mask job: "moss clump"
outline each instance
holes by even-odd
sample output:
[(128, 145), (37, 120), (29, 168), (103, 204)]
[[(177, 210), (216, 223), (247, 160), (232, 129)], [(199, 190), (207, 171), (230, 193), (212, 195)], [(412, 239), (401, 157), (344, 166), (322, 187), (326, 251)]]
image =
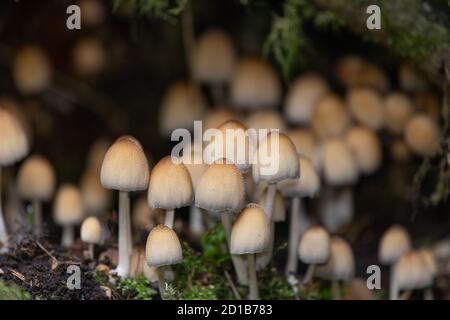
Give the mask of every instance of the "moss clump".
[(150, 282), (145, 276), (140, 276), (134, 279), (125, 279), (121, 280), (117, 287), (118, 291), (124, 296), (130, 299), (139, 300), (149, 300), (156, 296), (157, 292), (151, 287)]
[(7, 285), (3, 282), (5, 281), (0, 280), (0, 300), (30, 300), (31, 298), (29, 293), (27, 292), (22, 291), (20, 288), (15, 285)]

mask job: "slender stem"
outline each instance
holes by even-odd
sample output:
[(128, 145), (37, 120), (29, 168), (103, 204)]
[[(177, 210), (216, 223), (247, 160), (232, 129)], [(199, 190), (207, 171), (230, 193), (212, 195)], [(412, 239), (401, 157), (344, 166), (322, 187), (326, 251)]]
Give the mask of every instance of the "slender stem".
[(247, 254), (247, 259), (249, 278), (249, 299), (252, 300), (259, 300), (259, 292), (258, 287), (257, 276), (255, 266), (255, 259), (254, 254), (249, 254), (248, 256)]
[(424, 291), (424, 300), (434, 300), (434, 294), (432, 288), (426, 288)]
[(339, 282), (336, 280), (332, 280), (331, 283), (331, 288), (333, 300), (340, 300), (341, 296)]
[(127, 245), (128, 253), (128, 257), (131, 257), (132, 252), (133, 248), (132, 232), (131, 227), (131, 223), (130, 206), (130, 202), (129, 193), (127, 193), (127, 195), (126, 200), (127, 204), (123, 206), (125, 207), (127, 211), (125, 215), (126, 219), (126, 227), (127, 237), (127, 241), (128, 247)]
[(232, 224), (231, 219), (231, 214), (225, 211), (221, 213), (221, 218), (223, 226), (224, 227), (227, 240), (227, 244), (230, 245), (231, 235)]
[(129, 236), (127, 220), (127, 213), (129, 216), (129, 196), (128, 192), (119, 191), (119, 230), (118, 261), (118, 265), (116, 270), (118, 275), (123, 278), (128, 277), (130, 264), (130, 258), (129, 251), (130, 245), (128, 244), (129, 240)]
[(175, 210), (173, 209), (169, 210), (166, 210), (165, 221), (164, 223), (165, 225), (166, 226), (172, 229), (173, 229), (174, 221), (174, 214)]
[(94, 245), (93, 243), (89, 243), (88, 246), (88, 256), (90, 260), (94, 260)]
[(188, 0), (183, 11), (181, 19), (181, 24), (183, 41), (185, 52), (186, 63), (190, 77), (192, 79), (193, 71), (193, 58), (195, 42), (194, 27), (191, 1)]
[(291, 210), (291, 217), (289, 227), (288, 255), (287, 263), (286, 268), (286, 275), (295, 274), (297, 273), (298, 265), (298, 261), (297, 254), (300, 229), (300, 214), (302, 205), (300, 197), (295, 197), (292, 199)]
[(310, 283), (313, 278), (315, 270), (316, 265), (314, 264), (310, 264), (308, 267), (307, 271), (303, 279), (303, 284), (307, 284)]
[(74, 241), (74, 235), (75, 233), (74, 226), (63, 226), (62, 235), (61, 245), (64, 247), (70, 247), (73, 245)]
[(273, 209), (276, 192), (276, 183), (270, 183), (267, 188), (266, 199), (265, 198), (264, 210), (267, 216), (268, 220), (268, 221), (272, 221)]
[(160, 293), (161, 299), (164, 300), (165, 292), (165, 280), (164, 269), (161, 267), (157, 267), (156, 270), (157, 270), (158, 280), (158, 285)]
[(4, 253), (7, 252), (8, 240), (8, 235), (6, 225), (3, 214), (2, 203), (2, 169), (0, 166), (0, 241), (2, 246), (0, 248), (0, 253)]
[(391, 266), (390, 271), (390, 284), (389, 282), (390, 289), (389, 287), (390, 295), (389, 293), (390, 300), (398, 300), (398, 297), (399, 291), (395, 281), (394, 273), (394, 269), (393, 266)]
[(202, 214), (199, 208), (194, 205), (191, 205), (190, 209), (190, 213), (189, 228), (193, 235), (200, 235), (205, 231), (203, 223)]
[(33, 200), (33, 232), (36, 237), (41, 237), (43, 233), (42, 226), (42, 219), (43, 221), (42, 214), (42, 203), (38, 200), (34, 199), (36, 200)]

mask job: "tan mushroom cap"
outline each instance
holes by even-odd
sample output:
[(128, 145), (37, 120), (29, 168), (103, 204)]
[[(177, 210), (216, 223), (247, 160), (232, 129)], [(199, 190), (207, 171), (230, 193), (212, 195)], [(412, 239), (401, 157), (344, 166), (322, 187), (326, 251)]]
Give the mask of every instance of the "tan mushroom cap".
[(149, 166), (144, 152), (139, 142), (134, 138), (130, 136), (122, 136), (114, 142), (105, 155), (101, 169), (101, 182), (104, 188), (122, 191), (137, 191), (144, 190), (148, 187), (149, 173)]
[(299, 156), (299, 165), (301, 173), (300, 177), (298, 179), (288, 180), (281, 181), (278, 186), (281, 191), (283, 195), (289, 198), (296, 197), (314, 197), (319, 191), (321, 183), (320, 178), (312, 164), (310, 160), (303, 156)]
[(169, 210), (191, 205), (193, 200), (193, 188), (191, 178), (188, 170), (180, 159), (174, 159), (170, 156), (166, 156), (157, 163), (151, 172), (150, 181), (148, 192), (148, 202), (151, 208), (159, 208)]
[(52, 75), (52, 68), (49, 60), (45, 52), (39, 47), (30, 45), (22, 48), (18, 51), (14, 58), (13, 71), (13, 77), (16, 88), (23, 94), (27, 95), (31, 95), (39, 93), (47, 88), (50, 83)]
[(230, 243), (230, 253), (235, 254), (252, 254), (262, 252), (266, 247), (269, 241), (270, 235), (270, 230), (268, 221), (264, 211), (258, 204), (249, 204), (240, 214), (233, 225)]
[(324, 177), (327, 183), (334, 186), (341, 186), (355, 183), (358, 179), (358, 169), (357, 164), (350, 148), (346, 142), (343, 139), (336, 138), (330, 139), (324, 142), (322, 146), (321, 157)]
[(147, 239), (145, 253), (146, 251), (146, 256), (147, 264), (151, 267), (158, 267), (166, 265), (171, 265), (176, 264), (181, 262), (183, 258), (181, 245), (179, 240), (175, 232), (170, 228), (166, 226), (162, 225), (158, 225), (151, 231)]
[(422, 289), (426, 287), (431, 286), (433, 278), (430, 271), (427, 267), (426, 263), (423, 258), (419, 251), (410, 251), (406, 253), (395, 263), (393, 271), (393, 278), (399, 290), (407, 290)]
[(236, 61), (236, 56), (234, 47), (232, 42), (228, 35), (223, 30), (217, 29), (210, 29), (199, 36), (194, 49), (193, 70), (194, 78), (201, 82), (213, 84), (229, 82), (232, 77), (234, 72)]
[(162, 99), (159, 116), (160, 132), (163, 136), (170, 136), (175, 129), (184, 128), (190, 130), (194, 127), (194, 121), (202, 119), (207, 105), (206, 100), (201, 91), (194, 83), (179, 81), (169, 87)]
[(202, 176), (208, 167), (203, 158), (203, 150), (199, 147), (194, 146), (186, 149), (182, 156), (181, 160), (188, 171), (191, 179), (193, 188), (193, 192), (195, 192), (199, 181)]
[(95, 217), (87, 217), (83, 222), (81, 226), (81, 230), (80, 232), (81, 236), (81, 240), (85, 242), (95, 244), (99, 244), (101, 240), (102, 230), (102, 228), (99, 220)]
[(10, 112), (0, 106), (0, 166), (8, 166), (22, 159), (29, 151), (29, 142), (24, 129), (16, 117)]
[(163, 222), (162, 219), (164, 211), (157, 209), (151, 209), (148, 204), (147, 198), (144, 196), (140, 196), (136, 201), (133, 207), (132, 216), (132, 222), (134, 230), (150, 231), (155, 225)]
[(380, 241), (378, 252), (378, 256), (381, 263), (388, 265), (395, 263), (400, 257), (411, 249), (411, 242), (410, 237), (406, 229), (399, 225), (393, 225), (384, 233)]
[(346, 285), (345, 290), (345, 295), (342, 300), (374, 300), (375, 298), (373, 293), (372, 290), (368, 289), (367, 285), (367, 281), (366, 279), (358, 278), (354, 278)]
[(96, 139), (89, 149), (87, 156), (87, 165), (88, 169), (94, 172), (98, 171), (99, 172), (101, 171), (101, 167), (105, 156), (108, 150), (112, 143), (108, 138), (102, 137), (97, 139)]
[(346, 56), (340, 59), (337, 64), (336, 71), (336, 76), (340, 83), (347, 87), (352, 87), (356, 85), (359, 80), (360, 75), (363, 71), (365, 66), (367, 63), (364, 59), (358, 56), (350, 55), (351, 56)]
[(426, 157), (435, 155), (439, 148), (440, 138), (440, 129), (436, 122), (428, 116), (423, 114), (419, 114), (412, 117), (408, 122), (405, 128), (404, 133), (405, 140), (406, 142), (413, 152), (420, 156)]
[(249, 129), (254, 129), (258, 130), (258, 140), (261, 141), (265, 136), (262, 130), (265, 130), (268, 134), (272, 130), (278, 129), (280, 133), (286, 131), (286, 125), (280, 113), (276, 111), (272, 110), (260, 110), (254, 112), (248, 116), (245, 122)]
[(348, 131), (345, 138), (354, 156), (355, 160), (360, 172), (363, 174), (371, 174), (378, 170), (382, 163), (382, 148), (378, 136), (371, 130), (361, 126), (354, 127)]
[(205, 131), (212, 128), (218, 128), (222, 124), (228, 121), (233, 120), (239, 121), (240, 116), (235, 111), (230, 109), (230, 107), (224, 106), (219, 106), (207, 112), (203, 119), (203, 130)]
[(384, 105), (385, 126), (391, 133), (396, 134), (401, 134), (403, 131), (408, 121), (414, 113), (414, 107), (413, 103), (410, 98), (406, 95), (399, 92), (395, 92), (390, 94), (385, 98)]
[(254, 181), (258, 183), (264, 181), (271, 183), (275, 183), (287, 179), (295, 179), (300, 176), (299, 161), (295, 146), (289, 137), (282, 133), (270, 132), (260, 143), (258, 147), (252, 168)]
[(72, 61), (73, 67), (76, 73), (82, 76), (92, 76), (98, 74), (102, 70), (105, 65), (106, 61), (106, 56), (105, 51), (101, 43), (98, 39), (89, 37), (78, 40), (73, 49), (72, 56)]
[(392, 157), (396, 162), (403, 163), (408, 161), (411, 157), (411, 153), (410, 149), (403, 139), (401, 138), (400, 138), (393, 141), (390, 147), (390, 152)]
[(266, 62), (262, 60), (254, 58), (246, 58), (239, 61), (231, 83), (231, 99), (234, 105), (240, 108), (253, 110), (261, 108), (273, 108), (280, 102), (281, 96), (281, 86), (280, 81), (274, 69)]
[(383, 126), (384, 122), (384, 112), (383, 101), (381, 96), (378, 92), (373, 89), (369, 88), (354, 88), (349, 91), (347, 97), (347, 101), (351, 115), (355, 118), (357, 122), (370, 128), (374, 130), (378, 130)]
[(291, 86), (287, 94), (284, 109), (284, 113), (288, 122), (296, 124), (308, 124), (310, 123), (314, 108), (319, 99), (328, 93), (329, 89), (328, 85), (324, 79), (320, 75), (313, 73), (308, 73), (297, 78)]
[(312, 128), (318, 138), (323, 139), (339, 136), (345, 132), (350, 123), (350, 116), (348, 111), (341, 98), (333, 94), (328, 94), (320, 99), (314, 109), (312, 117)]
[(56, 223), (62, 226), (72, 226), (80, 224), (84, 217), (84, 210), (81, 196), (80, 192), (76, 186), (69, 184), (65, 184), (60, 186), (56, 195), (55, 201), (53, 205), (53, 212), (54, 218)]
[(55, 190), (56, 181), (54, 169), (47, 159), (40, 155), (33, 155), (26, 160), (21, 166), (18, 173), (17, 185), (20, 196), (25, 199), (32, 200), (48, 201), (52, 196)]
[(82, 175), (80, 183), (80, 189), (85, 209), (88, 213), (97, 215), (105, 212), (110, 204), (111, 200), (111, 192), (103, 187), (100, 180), (100, 175), (92, 169), (87, 171)]
[(422, 75), (418, 71), (408, 64), (405, 63), (400, 66), (398, 76), (400, 85), (403, 90), (408, 91), (420, 91), (425, 90), (428, 86), (426, 81)]
[[(275, 194), (275, 198), (273, 206), (272, 221), (275, 222), (281, 222), (285, 221), (286, 217), (286, 208), (285, 204), (284, 199), (281, 193), (277, 190)], [(259, 207), (264, 208), (267, 196), (267, 188), (265, 188), (263, 192), (261, 194), (259, 198)]]
[(316, 139), (310, 129), (295, 128), (287, 132), (287, 135), (291, 140), (294, 144), (299, 155), (302, 155), (312, 160), (314, 159), (316, 153), (317, 143)]
[(83, 26), (93, 27), (98, 25), (102, 23), (105, 19), (106, 14), (104, 5), (103, 7), (102, 1), (96, 0), (80, 0), (78, 4), (80, 8), (82, 15), (82, 20)]
[(204, 209), (215, 212), (222, 212), (224, 211), (239, 212), (244, 205), (245, 199), (245, 187), (242, 175), (235, 165), (224, 163), (214, 163), (208, 167), (198, 183), (195, 195), (195, 205)]
[(354, 258), (352, 250), (350, 246), (346, 241), (339, 237), (332, 237), (330, 244), (330, 257), (328, 261), (325, 265), (317, 267), (317, 275), (322, 278), (329, 280), (346, 281), (350, 281), (354, 277), (355, 269), (355, 265)]
[(331, 247), (330, 242), (330, 237), (327, 231), (323, 228), (319, 226), (311, 226), (305, 231), (301, 237), (298, 248), (299, 259), (306, 264), (323, 264), (327, 262), (330, 256)]

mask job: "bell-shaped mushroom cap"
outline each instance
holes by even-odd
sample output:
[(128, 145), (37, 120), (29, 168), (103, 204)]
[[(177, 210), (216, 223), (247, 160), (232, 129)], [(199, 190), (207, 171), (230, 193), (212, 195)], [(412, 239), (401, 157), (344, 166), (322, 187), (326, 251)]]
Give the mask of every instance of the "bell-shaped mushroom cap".
[(52, 196), (55, 190), (56, 179), (54, 170), (49, 161), (40, 155), (33, 155), (26, 160), (21, 166), (18, 173), (17, 184), (20, 196), (25, 199), (32, 200), (48, 201)]
[(267, 130), (267, 134), (272, 130), (277, 129), (281, 132), (286, 132), (286, 126), (282, 117), (280, 113), (276, 111), (270, 110), (262, 110), (251, 113), (246, 120), (246, 124), (249, 129), (254, 129), (258, 130), (258, 138), (259, 142), (264, 138), (263, 131), (259, 131), (260, 130)]
[(6, 110), (0, 106), (0, 166), (8, 166), (22, 159), (29, 151), (29, 142), (24, 129), (16, 117), (14, 117), (12, 113)]
[(56, 195), (55, 201), (53, 207), (53, 211), (54, 219), (56, 223), (62, 226), (71, 226), (79, 224), (83, 220), (84, 216), (84, 210), (81, 195), (77, 187), (71, 184), (65, 184), (60, 186)]
[(367, 63), (362, 57), (350, 55), (340, 59), (337, 64), (336, 71), (336, 76), (339, 82), (346, 87), (350, 88), (356, 85), (359, 79), (360, 75), (363, 71), (365, 66)]
[(411, 249), (411, 242), (410, 237), (406, 229), (399, 225), (393, 225), (384, 233), (380, 241), (378, 252), (378, 256), (381, 263), (388, 265), (395, 263), (400, 257)]
[(411, 92), (416, 91), (421, 91), (427, 89), (427, 84), (423, 76), (416, 70), (408, 64), (405, 63), (400, 66), (398, 76), (400, 85), (403, 90)]
[(269, 241), (270, 233), (269, 223), (263, 209), (258, 205), (253, 203), (246, 206), (239, 215), (234, 224), (231, 232), (230, 249), (230, 254), (252, 254), (262, 252), (266, 247)]
[(87, 217), (83, 222), (81, 226), (81, 230), (80, 232), (81, 236), (81, 240), (85, 242), (95, 244), (99, 244), (101, 240), (102, 230), (101, 224), (100, 224), (99, 220), (95, 217)]
[(195, 192), (199, 181), (202, 176), (208, 167), (203, 158), (202, 148), (194, 145), (191, 147), (186, 149), (183, 154), (181, 160), (188, 171), (192, 182), (193, 190)]
[(163, 215), (163, 211), (159, 209), (151, 209), (148, 204), (147, 198), (144, 196), (140, 196), (136, 201), (133, 207), (132, 216), (132, 220), (133, 228), (137, 230), (150, 231), (157, 223), (161, 223), (164, 221), (156, 221)]
[(106, 153), (101, 169), (101, 183), (105, 188), (110, 189), (124, 191), (137, 191), (144, 190), (148, 187), (149, 173), (149, 166), (144, 152), (139, 142), (134, 138), (130, 136), (122, 136), (116, 140)]
[(16, 88), (23, 94), (28, 95), (36, 94), (46, 89), (49, 85), (52, 72), (50, 62), (46, 54), (41, 48), (34, 46), (27, 46), (20, 49), (17, 53), (14, 58), (13, 73), (13, 77)]
[[(273, 206), (272, 222), (281, 222), (285, 221), (286, 217), (286, 209), (284, 201), (284, 199), (281, 193), (277, 190), (275, 194), (275, 198)], [(266, 187), (259, 197), (259, 207), (264, 208), (266, 202), (267, 194), (267, 187)]]
[(146, 246), (146, 254), (147, 264), (151, 267), (158, 267), (160, 266), (176, 264), (181, 262), (183, 258), (181, 245), (179, 240), (175, 232), (170, 228), (161, 224), (152, 229), (147, 239)]
[(384, 70), (378, 66), (372, 63), (366, 63), (358, 76), (357, 80), (355, 85), (358, 86), (369, 87), (373, 88), (378, 91), (385, 92), (389, 87), (389, 80)]
[(241, 172), (245, 172), (250, 168), (255, 148), (256, 140), (255, 142), (256, 137), (252, 136), (244, 125), (238, 121), (234, 120), (229, 120), (219, 126), (216, 133), (212, 138), (210, 143), (207, 146), (204, 153), (205, 157), (204, 161), (208, 164), (211, 164), (219, 160), (224, 159), (236, 165)]
[(104, 67), (106, 58), (104, 49), (101, 43), (98, 39), (92, 38), (83, 38), (76, 43), (73, 49), (72, 55), (72, 59), (73, 67), (76, 73), (82, 76), (92, 76), (98, 74), (102, 69)]
[(257, 158), (254, 160), (252, 168), (253, 170), (253, 177), (256, 182), (266, 181), (270, 183), (274, 183), (288, 179), (295, 179), (300, 176), (299, 161), (295, 146), (288, 136), (284, 134), (275, 132), (271, 132), (259, 144), (256, 154)]
[(422, 289), (426, 287), (431, 286), (433, 277), (431, 276), (430, 272), (427, 268), (422, 256), (418, 251), (411, 251), (404, 254), (395, 264), (393, 270), (393, 278), (399, 290), (407, 290)]
[(245, 199), (245, 187), (242, 175), (235, 165), (231, 164), (216, 162), (208, 167), (198, 183), (195, 195), (195, 203), (198, 207), (215, 212), (222, 212), (224, 211), (239, 212), (244, 205)]
[(310, 123), (314, 107), (320, 98), (324, 96), (329, 90), (329, 88), (325, 80), (320, 75), (313, 73), (305, 74), (296, 79), (288, 91), (285, 103), (284, 112), (288, 122), (295, 124), (308, 124)]
[(89, 169), (91, 170), (86, 171), (81, 178), (80, 185), (80, 189), (82, 196), (84, 206), (87, 212), (95, 215), (104, 213), (108, 207), (110, 203), (111, 199), (111, 192), (103, 187), (101, 183), (99, 173), (93, 171), (93, 169)]
[(90, 146), (87, 157), (87, 165), (88, 169), (94, 172), (100, 172), (103, 161), (108, 150), (111, 145), (111, 141), (107, 138), (102, 137), (95, 140), (93, 144)]
[(228, 121), (233, 120), (239, 120), (240, 116), (233, 110), (230, 109), (230, 107), (222, 106), (218, 106), (212, 110), (208, 111), (203, 119), (203, 130), (205, 131), (212, 128), (218, 128), (222, 124)]
[(299, 155), (302, 155), (312, 160), (314, 159), (316, 152), (316, 140), (312, 132), (307, 129), (297, 128), (291, 130), (287, 132), (287, 135), (291, 140), (294, 144)]
[(281, 94), (281, 85), (278, 77), (275, 71), (269, 64), (262, 60), (251, 58), (247, 58), (241, 60), (238, 64), (231, 83), (231, 98), (234, 105), (244, 109), (251, 109), (275, 107), (280, 102)]
[(438, 266), (436, 258), (433, 253), (430, 249), (420, 249), (418, 251), (421, 256), (430, 277), (434, 278), (437, 275), (438, 271)]
[(383, 101), (379, 93), (373, 89), (367, 88), (355, 88), (350, 90), (347, 97), (347, 101), (350, 111), (357, 122), (370, 128), (374, 130), (378, 130), (383, 126), (384, 122), (384, 112)]
[(102, 1), (96, 0), (80, 0), (78, 3), (82, 16), (83, 26), (90, 27), (98, 26), (100, 24), (105, 20), (106, 12), (105, 8), (103, 5)]
[(378, 170), (382, 162), (382, 147), (377, 135), (371, 130), (360, 125), (349, 130), (346, 135), (346, 141), (350, 148), (360, 172), (363, 174), (371, 174)]
[(166, 156), (159, 161), (153, 169), (151, 173), (148, 194), (148, 202), (151, 208), (159, 208), (168, 210), (188, 206), (193, 202), (193, 188), (191, 179), (188, 171), (183, 163), (178, 159), (174, 159), (170, 156)]
[(170, 136), (175, 129), (184, 128), (190, 130), (194, 127), (194, 121), (202, 119), (207, 103), (199, 88), (194, 83), (178, 81), (168, 88), (162, 100), (159, 117), (160, 133), (165, 136)]
[(321, 155), (324, 177), (327, 183), (334, 186), (341, 186), (355, 183), (358, 178), (358, 169), (357, 164), (350, 148), (346, 142), (343, 139), (336, 138), (327, 140), (322, 144)]
[(432, 120), (429, 116), (423, 114), (419, 114), (412, 117), (408, 122), (405, 128), (404, 135), (406, 142), (413, 152), (420, 156), (426, 157), (435, 155), (439, 148), (440, 138), (440, 130), (436, 122)]
[(410, 149), (402, 138), (398, 138), (400, 139), (393, 140), (391, 143), (390, 148), (390, 153), (392, 157), (396, 162), (403, 163), (408, 161), (411, 157), (411, 153)]
[(352, 250), (350, 246), (346, 241), (339, 237), (332, 237), (330, 243), (330, 257), (327, 263), (322, 266), (318, 266), (316, 270), (318, 276), (324, 279), (333, 280), (350, 281), (354, 276), (355, 267), (354, 258)]
[(333, 94), (328, 94), (319, 100), (313, 112), (312, 119), (312, 127), (315, 133), (320, 139), (324, 139), (338, 136), (344, 133), (350, 123), (350, 116), (348, 111), (341, 98)]
[(236, 61), (235, 50), (232, 42), (228, 35), (224, 31), (217, 29), (211, 29), (200, 35), (195, 46), (193, 61), (193, 70), (194, 78), (202, 82), (212, 84), (220, 84), (227, 83), (232, 77), (235, 67)]
[(323, 264), (327, 262), (330, 256), (330, 237), (328, 233), (325, 229), (320, 226), (315, 225), (308, 228), (303, 234), (301, 238), (299, 243), (298, 250), (299, 257), (302, 262), (306, 264)]
[(390, 94), (385, 98), (384, 105), (384, 118), (385, 126), (391, 133), (396, 134), (401, 134), (403, 131), (408, 121), (414, 112), (414, 107), (412, 102), (410, 98), (406, 95), (399, 92), (395, 92)]
[(299, 165), (301, 173), (300, 178), (291, 180), (285, 180), (280, 182), (278, 186), (281, 191), (283, 195), (289, 198), (296, 197), (314, 197), (318, 192), (320, 188), (320, 179), (310, 160), (303, 156), (299, 156)]

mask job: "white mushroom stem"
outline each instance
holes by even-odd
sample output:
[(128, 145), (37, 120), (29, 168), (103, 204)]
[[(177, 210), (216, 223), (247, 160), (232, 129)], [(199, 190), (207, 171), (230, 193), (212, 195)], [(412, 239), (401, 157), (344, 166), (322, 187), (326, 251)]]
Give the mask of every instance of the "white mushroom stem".
[(156, 270), (157, 270), (158, 280), (158, 286), (160, 293), (161, 299), (164, 300), (165, 292), (165, 276), (163, 267), (157, 267)]
[(94, 245), (93, 243), (89, 243), (88, 246), (88, 257), (90, 260), (94, 260)]
[(341, 296), (340, 287), (339, 282), (336, 280), (332, 280), (331, 283), (331, 289), (333, 300), (340, 300)]
[(394, 279), (394, 269), (391, 265), (390, 272), (389, 294), (390, 300), (398, 300), (398, 296), (399, 292), (398, 288)]
[(267, 216), (268, 220), (268, 221), (272, 221), (273, 210), (276, 192), (276, 183), (270, 183), (267, 188), (267, 192), (264, 206), (264, 210)]
[(173, 229), (174, 221), (174, 214), (175, 210), (173, 209), (169, 209), (171, 210), (166, 210), (165, 221), (164, 223), (165, 225), (166, 226), (172, 229)]
[(0, 253), (4, 253), (7, 252), (8, 239), (8, 235), (6, 226), (3, 213), (2, 202), (2, 187), (1, 189), (2, 183), (2, 178), (1, 180), (2, 174), (2, 169), (0, 166), (0, 240), (2, 247), (0, 247)]
[(316, 265), (314, 264), (310, 264), (308, 267), (303, 279), (303, 284), (307, 284), (310, 283), (313, 278), (315, 270)]
[(119, 191), (119, 231), (118, 260), (118, 264), (116, 269), (117, 273), (120, 277), (124, 278), (128, 277), (130, 265), (130, 243), (129, 245), (131, 231), (129, 231), (129, 222), (130, 200), (128, 192)]
[[(232, 262), (236, 272), (239, 284), (244, 285), (248, 285), (248, 272), (246, 263), (244, 259), (240, 256), (231, 254)], [(221, 218), (225, 231), (228, 248), (230, 248), (231, 231), (232, 227), (231, 214), (225, 211), (221, 213)]]
[(128, 196), (128, 204), (127, 209), (128, 207), (128, 212), (126, 215), (126, 224), (127, 238), (128, 248), (127, 246), (128, 252), (128, 256), (131, 260), (131, 256), (133, 248), (133, 242), (132, 235), (131, 224), (130, 205), (129, 195), (127, 192)]
[(33, 234), (37, 237), (41, 237), (43, 232), (42, 227), (42, 220), (43, 222), (42, 213), (42, 203), (38, 200), (34, 199), (36, 200), (33, 200)]
[(63, 226), (61, 244), (61, 246), (65, 247), (69, 247), (73, 245), (74, 241), (74, 235), (75, 233), (74, 226)]
[(195, 235), (199, 235), (202, 234), (205, 230), (203, 222), (201, 210), (197, 207), (195, 205), (191, 205), (190, 210), (189, 230)]
[(297, 273), (298, 265), (298, 260), (297, 256), (298, 244), (301, 228), (301, 212), (303, 209), (300, 197), (293, 197), (291, 205), (291, 216), (289, 224), (289, 229), (288, 252), (288, 256), (286, 268), (286, 274), (289, 278), (289, 275)]
[(257, 276), (255, 266), (255, 258), (254, 254), (248, 254), (247, 257), (248, 270), (249, 278), (249, 299), (252, 300), (259, 300), (259, 294)]
[(426, 288), (424, 291), (424, 300), (434, 300), (434, 296), (432, 288)]

